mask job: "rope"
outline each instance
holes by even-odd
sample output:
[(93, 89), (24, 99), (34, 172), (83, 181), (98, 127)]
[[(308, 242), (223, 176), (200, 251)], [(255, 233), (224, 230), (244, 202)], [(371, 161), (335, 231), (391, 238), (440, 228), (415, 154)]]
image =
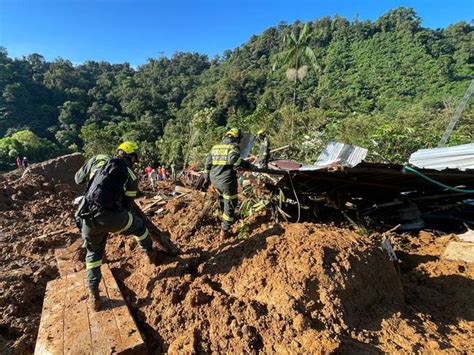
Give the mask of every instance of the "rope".
[(472, 190), (462, 189), (450, 186), (435, 180), (416, 170), (415, 169), (408, 166), (404, 166), (402, 171), (405, 170), (413, 173), (417, 175), (422, 178), (423, 178), (432, 183), (439, 186), (452, 191), (464, 193), (474, 193), (474, 190)]
[(299, 223), (300, 219), (301, 212), (301, 208), (299, 200), (294, 187), (291, 174), (289, 171), (288, 172), (287, 170), (290, 181), (294, 195), (296, 199), (298, 206), (298, 217), (296, 223)]

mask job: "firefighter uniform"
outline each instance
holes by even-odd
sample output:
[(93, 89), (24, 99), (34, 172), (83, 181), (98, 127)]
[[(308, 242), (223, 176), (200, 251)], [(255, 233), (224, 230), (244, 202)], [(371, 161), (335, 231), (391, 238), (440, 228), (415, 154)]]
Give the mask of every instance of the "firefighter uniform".
[[(135, 239), (138, 243), (143, 251), (152, 252), (152, 243), (151, 238), (143, 220), (136, 214), (129, 211), (133, 198), (136, 197), (138, 190), (138, 179), (131, 169), (121, 166), (127, 170), (121, 172), (126, 176), (123, 182), (119, 176), (117, 185), (123, 190), (123, 200), (111, 205), (107, 204), (103, 205), (100, 201), (100, 197), (89, 190), (86, 196), (86, 203), (90, 204), (90, 211), (91, 215), (83, 220), (81, 232), (85, 241), (87, 251), (86, 258), (86, 271), (88, 284), (91, 288), (95, 288), (100, 283), (101, 277), (100, 267), (105, 249), (106, 240), (108, 233), (119, 233), (125, 235), (135, 235)], [(111, 165), (120, 164), (125, 164), (120, 158), (113, 158), (102, 169), (107, 170)], [(91, 186), (94, 186), (93, 180)]]
[(220, 198), (220, 203), (222, 214), (222, 220), (221, 227), (223, 231), (228, 231), (235, 220), (235, 211), (237, 204), (237, 175), (235, 168), (239, 167), (244, 168), (251, 168), (251, 165), (240, 157), (240, 148), (232, 136), (227, 136), (221, 143), (213, 146), (210, 153), (207, 158), (205, 166), (205, 171), (209, 176), (211, 182), (219, 194)]
[(130, 211), (132, 203), (138, 192), (138, 179), (130, 167), (131, 163), (126, 159), (118, 157), (111, 158), (105, 155), (91, 158), (76, 174), (76, 182), (83, 182), (90, 178), (83, 201), (77, 213), (81, 223), (81, 230), (87, 252), (86, 257), (86, 275), (90, 291), (96, 294), (102, 277), (100, 268), (105, 249), (108, 233), (120, 233), (124, 235), (133, 235), (143, 251), (152, 253), (152, 240), (142, 218)]

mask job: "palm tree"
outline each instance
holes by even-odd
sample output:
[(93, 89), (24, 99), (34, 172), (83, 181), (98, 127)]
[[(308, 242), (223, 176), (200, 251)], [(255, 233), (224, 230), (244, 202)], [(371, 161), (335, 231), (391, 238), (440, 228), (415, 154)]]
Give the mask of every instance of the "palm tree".
[(308, 71), (308, 67), (305, 63), (309, 64), (313, 70), (317, 71), (317, 60), (312, 48), (308, 46), (311, 36), (307, 22), (299, 32), (299, 27), (294, 27), (290, 34), (286, 35), (284, 39), (286, 49), (275, 55), (274, 59), (273, 70), (279, 65), (287, 67), (286, 75), (289, 80), (293, 81), (294, 85), (293, 98), (293, 105), (294, 111), (291, 120), (291, 131), (290, 136), (293, 140), (294, 130), (294, 117), (296, 113), (296, 102), (298, 81), (301, 81), (306, 75)]
[(305, 63), (309, 64), (317, 72), (317, 61), (313, 49), (308, 46), (311, 36), (308, 24), (306, 22), (302, 29), (298, 31), (299, 28), (294, 28), (291, 33), (285, 36), (284, 41), (286, 49), (275, 55), (274, 59), (273, 70), (275, 70), (277, 66), (284, 66), (288, 67), (286, 74), (288, 79), (294, 82), (293, 104), (296, 108), (296, 98), (298, 81), (301, 81), (306, 75), (308, 71), (308, 67)]

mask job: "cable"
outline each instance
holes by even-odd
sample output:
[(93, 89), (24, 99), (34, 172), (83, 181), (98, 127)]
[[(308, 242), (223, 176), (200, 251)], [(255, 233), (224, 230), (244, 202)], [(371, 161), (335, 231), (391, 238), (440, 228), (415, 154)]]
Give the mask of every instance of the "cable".
[(404, 166), (403, 169), (413, 173), (423, 178), (432, 183), (449, 190), (458, 192), (467, 193), (474, 193), (474, 190), (472, 190), (462, 189), (450, 186), (435, 180), (427, 176), (420, 172), (415, 169), (408, 166)]
[(293, 192), (297, 202), (298, 206), (298, 217), (296, 223), (299, 223), (301, 214), (301, 208), (299, 200), (294, 187), (291, 174), (290, 171), (287, 171), (289, 177)]

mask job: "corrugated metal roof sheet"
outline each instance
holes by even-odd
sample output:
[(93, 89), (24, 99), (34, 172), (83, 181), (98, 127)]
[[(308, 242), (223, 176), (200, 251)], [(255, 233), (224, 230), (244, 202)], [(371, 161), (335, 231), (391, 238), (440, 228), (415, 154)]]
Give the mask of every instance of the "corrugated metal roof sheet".
[(355, 146), (348, 144), (330, 141), (321, 153), (318, 159), (314, 165), (319, 166), (325, 166), (337, 163), (342, 166), (349, 167), (353, 167), (360, 163), (367, 155), (368, 150), (364, 148)]
[(467, 144), (450, 147), (435, 148), (429, 149), (422, 149), (417, 151), (410, 156), (409, 163), (420, 168), (440, 170), (448, 169), (458, 169), (463, 171), (469, 169), (474, 169), (474, 143)]

